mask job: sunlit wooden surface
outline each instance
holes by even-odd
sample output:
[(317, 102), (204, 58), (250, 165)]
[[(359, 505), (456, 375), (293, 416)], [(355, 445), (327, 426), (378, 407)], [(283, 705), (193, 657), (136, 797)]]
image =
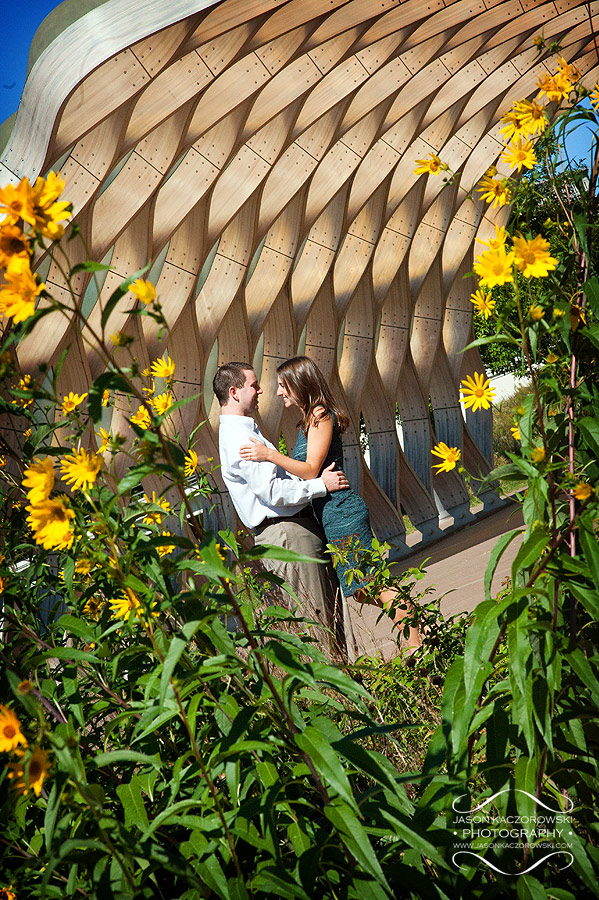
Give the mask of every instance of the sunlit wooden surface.
[[(468, 192), (492, 163), (505, 175), (499, 119), (515, 99), (536, 96), (538, 75), (555, 69), (557, 54), (576, 64), (589, 86), (599, 78), (594, 22), (599, 22), (599, 3), (576, 0), (284, 0), (109, 0), (65, 29), (38, 59), (28, 80), (12, 135), (0, 158), (0, 176), (5, 183), (59, 168), (93, 259), (108, 261), (114, 270), (97, 289), (80, 274), (75, 286), (92, 323), (98, 323), (102, 304), (120, 279), (148, 263), (172, 333), (161, 343), (155, 322), (117, 313), (110, 326), (131, 334), (141, 367), (167, 350), (176, 362), (180, 397), (196, 397), (176, 415), (176, 426), (185, 435), (206, 419), (197, 436), (200, 459), (216, 456), (218, 411), (209, 390), (216, 364), (233, 358), (253, 361), (265, 391), (260, 407), (263, 429), (274, 441), (282, 431), (291, 443), (297, 418), (283, 411), (275, 396), (277, 363), (301, 351), (315, 358), (353, 419), (346, 443), (346, 469), (354, 486), (367, 499), (378, 536), (402, 544), (406, 514), (425, 540), (437, 535), (440, 508), (461, 525), (471, 517), (466, 488), (457, 471), (432, 476), (430, 448), (439, 440), (460, 447), (469, 470), (488, 472), (491, 418), (480, 412), (463, 417), (459, 403), (459, 379), (483, 369), (477, 350), (461, 353), (471, 337), (473, 280), (464, 277), (471, 271), (475, 241), (506, 220), (509, 210), (492, 211)], [(18, 347), (22, 368), (35, 373), (37, 361), (56, 362), (66, 346), (72, 347), (60, 378), (60, 389), (83, 391), (104, 363), (58, 315)], [(460, 175), (459, 187), (438, 177), (414, 174), (415, 160), (435, 152)], [(58, 295), (65, 288), (59, 269), (53, 264), (43, 272), (49, 288)], [(536, 50), (532, 39), (542, 32), (546, 43), (559, 42), (559, 54)], [(365, 464), (359, 441), (361, 419), (369, 441), (369, 468)], [(73, 263), (84, 258), (76, 241), (66, 246)], [(125, 413), (114, 411), (113, 427), (126, 431)]]

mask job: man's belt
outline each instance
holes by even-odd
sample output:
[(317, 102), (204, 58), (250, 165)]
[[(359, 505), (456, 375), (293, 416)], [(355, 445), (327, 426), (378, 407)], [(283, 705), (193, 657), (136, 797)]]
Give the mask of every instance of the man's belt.
[(282, 522), (293, 521), (304, 519), (312, 519), (313, 517), (309, 509), (310, 508), (305, 508), (290, 516), (283, 516), (267, 517), (257, 526), (252, 531), (257, 532), (268, 526)]

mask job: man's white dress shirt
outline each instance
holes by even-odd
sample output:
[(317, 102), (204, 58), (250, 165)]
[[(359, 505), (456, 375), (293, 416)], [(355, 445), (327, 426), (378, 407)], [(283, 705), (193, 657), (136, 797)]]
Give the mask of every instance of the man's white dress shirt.
[(327, 491), (322, 478), (304, 480), (287, 472), (279, 466), (267, 461), (256, 462), (242, 459), (239, 454), (240, 447), (250, 442), (250, 437), (255, 437), (267, 446), (274, 449), (273, 445), (261, 434), (253, 418), (235, 415), (220, 415), (219, 448), (222, 476), (241, 521), (249, 528), (255, 528), (266, 518), (292, 516), (301, 510), (315, 497), (324, 497)]

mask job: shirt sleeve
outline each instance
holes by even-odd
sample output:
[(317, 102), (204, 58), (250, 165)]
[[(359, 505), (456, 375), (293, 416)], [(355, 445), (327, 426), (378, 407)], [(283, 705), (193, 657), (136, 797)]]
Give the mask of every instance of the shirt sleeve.
[(327, 489), (322, 478), (304, 480), (295, 478), (280, 477), (277, 473), (278, 467), (266, 461), (256, 462), (249, 460), (238, 459), (234, 466), (256, 496), (266, 505), (274, 508), (301, 505), (309, 502), (315, 497), (322, 497), (326, 495)]

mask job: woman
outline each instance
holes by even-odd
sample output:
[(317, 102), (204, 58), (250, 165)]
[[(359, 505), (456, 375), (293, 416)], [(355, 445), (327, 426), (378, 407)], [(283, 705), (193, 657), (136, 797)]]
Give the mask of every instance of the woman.
[[(288, 457), (252, 438), (252, 443), (240, 447), (240, 457), (254, 461), (269, 461), (302, 478), (308, 479), (318, 477), (324, 468), (334, 462), (339, 469), (343, 469), (343, 453), (341, 436), (349, 424), (349, 419), (335, 401), (320, 369), (310, 358), (304, 356), (290, 359), (277, 368), (278, 380), (277, 396), (281, 396), (286, 407), (297, 406), (302, 414), (301, 427), (292, 457)], [(341, 546), (349, 539), (358, 538), (359, 546), (370, 548), (372, 544), (372, 531), (367, 507), (363, 499), (349, 489), (312, 500), (312, 505), (315, 516), (323, 528), (328, 543)], [(344, 596), (353, 595), (360, 601), (365, 600), (362, 588), (368, 583), (368, 578), (348, 585), (346, 574), (353, 566), (339, 562), (337, 572)], [(396, 597), (396, 591), (386, 590), (379, 595), (376, 602), (384, 608), (391, 606)], [(422, 644), (418, 629), (409, 628), (408, 647), (414, 650)], [(396, 609), (394, 622), (399, 623), (406, 615), (406, 610)]]

